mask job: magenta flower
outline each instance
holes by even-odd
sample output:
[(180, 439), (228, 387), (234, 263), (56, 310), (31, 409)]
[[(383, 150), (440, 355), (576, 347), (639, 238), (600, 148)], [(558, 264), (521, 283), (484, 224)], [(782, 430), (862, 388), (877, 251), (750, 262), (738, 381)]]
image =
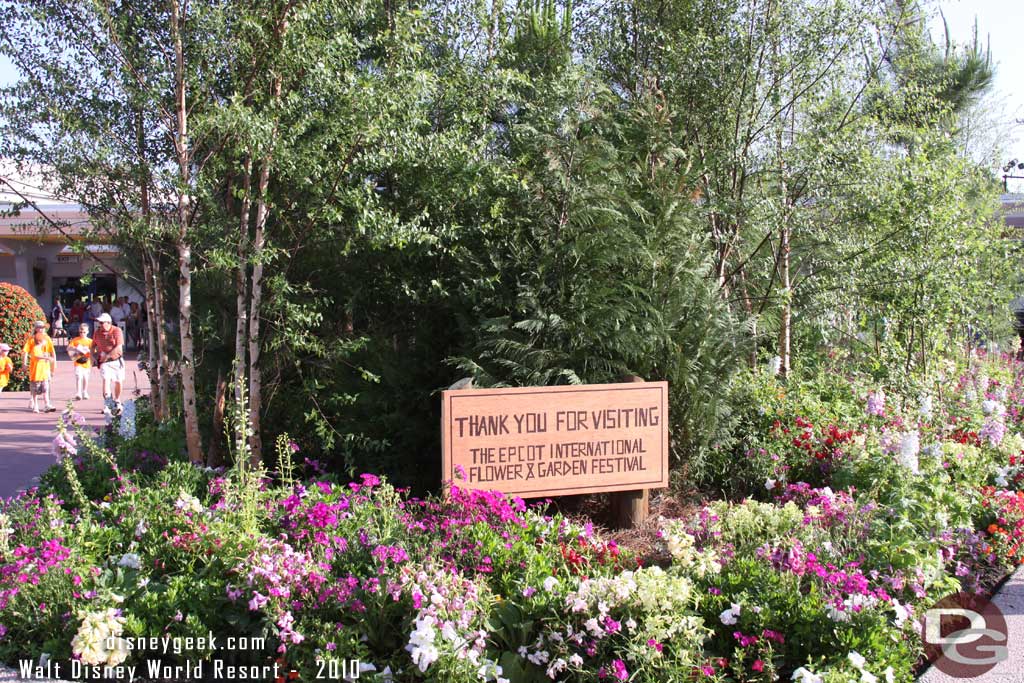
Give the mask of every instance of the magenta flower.
[(615, 678), (623, 681), (628, 679), (629, 674), (625, 664), (622, 659), (615, 659), (612, 663), (612, 672)]

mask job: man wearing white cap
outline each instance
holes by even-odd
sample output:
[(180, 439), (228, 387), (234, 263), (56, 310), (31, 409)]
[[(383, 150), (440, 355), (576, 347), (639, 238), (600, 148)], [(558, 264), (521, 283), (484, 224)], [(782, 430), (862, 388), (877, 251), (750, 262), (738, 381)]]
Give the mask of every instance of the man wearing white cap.
[(106, 405), (103, 412), (112, 411), (119, 414), (123, 407), (120, 400), (125, 373), (125, 365), (123, 357), (124, 347), (124, 336), (119, 327), (113, 325), (111, 315), (104, 313), (97, 317), (98, 327), (94, 335), (93, 344), (103, 383), (103, 393)]

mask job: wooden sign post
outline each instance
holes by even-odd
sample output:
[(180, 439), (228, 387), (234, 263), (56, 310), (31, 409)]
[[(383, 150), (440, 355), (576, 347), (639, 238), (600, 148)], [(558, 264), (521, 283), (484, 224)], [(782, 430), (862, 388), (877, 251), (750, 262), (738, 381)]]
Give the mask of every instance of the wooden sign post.
[(463, 488), (493, 490), (528, 498), (603, 492), (630, 491), (623, 512), (634, 525), (646, 515), (646, 489), (668, 486), (668, 382), (492, 389), (461, 389), (442, 392), (442, 438), (444, 478)]

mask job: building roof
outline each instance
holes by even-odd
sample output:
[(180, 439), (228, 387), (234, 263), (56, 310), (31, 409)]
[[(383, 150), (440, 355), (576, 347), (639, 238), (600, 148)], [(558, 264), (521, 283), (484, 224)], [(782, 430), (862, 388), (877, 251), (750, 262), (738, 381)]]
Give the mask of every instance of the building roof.
[[(69, 238), (75, 240), (88, 238), (90, 242), (101, 242), (110, 241), (102, 235), (93, 234), (90, 228), (89, 216), (80, 206), (69, 204), (40, 204), (37, 209), (24, 208), (14, 215), (0, 215), (0, 239), (7, 239), (54, 243), (67, 242)], [(0, 209), (9, 208), (0, 204)], [(54, 228), (50, 221), (58, 225)]]
[(1000, 196), (1004, 215), (1007, 226), (1013, 227), (1024, 228), (1024, 194), (1020, 193), (1011, 193)]

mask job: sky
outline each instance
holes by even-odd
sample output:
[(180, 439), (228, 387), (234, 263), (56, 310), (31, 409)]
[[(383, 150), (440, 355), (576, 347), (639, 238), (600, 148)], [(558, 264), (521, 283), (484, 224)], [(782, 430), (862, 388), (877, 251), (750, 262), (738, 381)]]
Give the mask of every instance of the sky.
[[(952, 40), (962, 43), (971, 41), (973, 35), (975, 20), (977, 20), (979, 41), (990, 46), (992, 58), (997, 68), (993, 92), (988, 97), (984, 108), (990, 110), (995, 125), (990, 128), (990, 135), (1002, 149), (997, 158), (1000, 167), (1013, 158), (1024, 163), (1024, 43), (1021, 39), (1021, 30), (1024, 25), (1024, 3), (1020, 0), (943, 0), (940, 5), (949, 27)], [(1009, 180), (1011, 191), (1024, 192), (1024, 180)], [(937, 28), (941, 27), (941, 18), (932, 24)], [(1024, 170), (1017, 170), (1014, 174), (1024, 176)]]
[[(970, 124), (972, 155), (979, 160), (984, 159), (1000, 167), (1013, 158), (1024, 163), (1024, 43), (1019, 32), (1024, 25), (1024, 0), (940, 0), (938, 4), (949, 26), (951, 37), (958, 43), (968, 43), (972, 38), (976, 20), (980, 42), (990, 46), (993, 60), (996, 64), (996, 74), (993, 92), (988, 96), (977, 118)], [(17, 69), (4, 57), (0, 55), (0, 86), (10, 84), (18, 78)], [(932, 23), (933, 35), (942, 41), (942, 23), (937, 14)], [(1024, 192), (1024, 179), (1010, 181), (1010, 191)], [(1015, 174), (1024, 176), (1024, 170), (1018, 170)]]

